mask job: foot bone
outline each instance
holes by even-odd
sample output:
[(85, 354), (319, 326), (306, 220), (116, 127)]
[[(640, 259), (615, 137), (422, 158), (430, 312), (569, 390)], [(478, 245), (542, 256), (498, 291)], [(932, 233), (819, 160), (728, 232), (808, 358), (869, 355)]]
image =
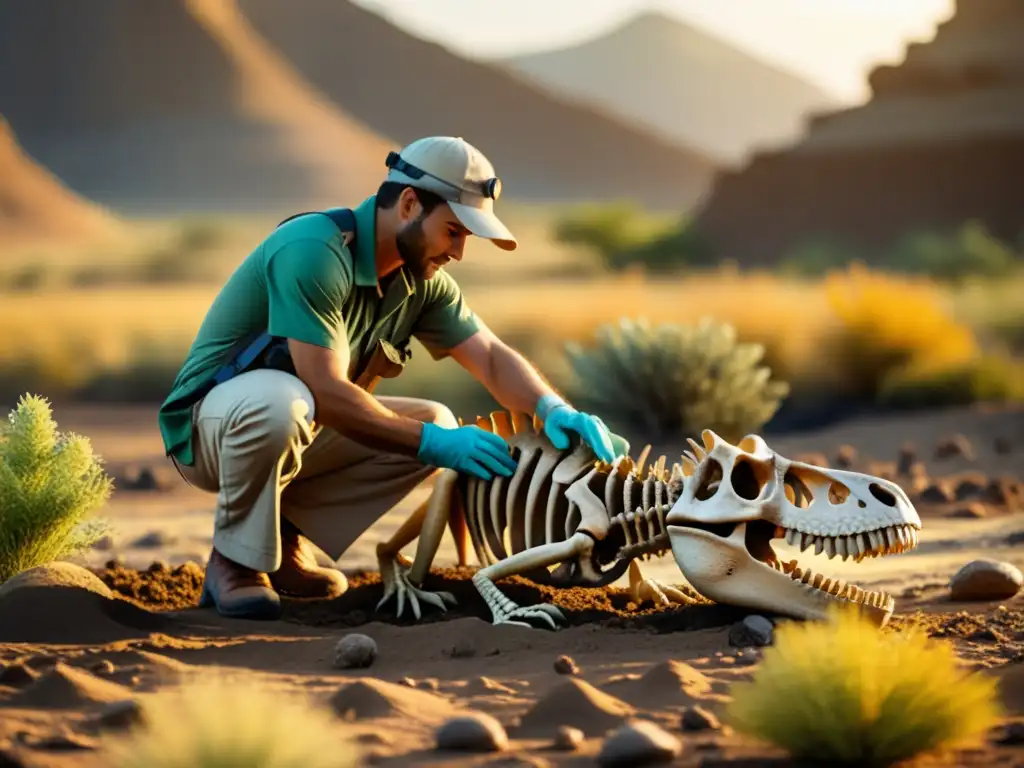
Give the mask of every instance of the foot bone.
[(535, 628), (533, 621), (543, 622), (554, 631), (558, 628), (556, 622), (564, 624), (569, 623), (560, 609), (553, 605), (546, 603), (523, 607), (506, 597), (492, 581), (478, 573), (473, 576), (474, 584), (492, 612), (494, 625), (507, 624)]
[(458, 604), (453, 594), (446, 592), (432, 592), (420, 589), (411, 582), (408, 577), (409, 561), (400, 555), (393, 557), (379, 559), (381, 577), (384, 585), (384, 594), (376, 607), (377, 612), (392, 596), (396, 596), (396, 617), (401, 619), (407, 600), (417, 621), (421, 618), (421, 602), (429, 604), (444, 612), (448, 611), (446, 605), (454, 606)]

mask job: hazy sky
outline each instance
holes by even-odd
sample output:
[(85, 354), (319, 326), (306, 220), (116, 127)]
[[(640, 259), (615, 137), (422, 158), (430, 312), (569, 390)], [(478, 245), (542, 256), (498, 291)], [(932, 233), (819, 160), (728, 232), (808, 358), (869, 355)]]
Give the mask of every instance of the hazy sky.
[(567, 44), (603, 32), (639, 11), (655, 8), (743, 46), (755, 54), (800, 73), (841, 97), (853, 101), (863, 98), (865, 74), (875, 62), (900, 60), (907, 40), (932, 38), (936, 24), (952, 15), (955, 0), (353, 0), (422, 37), (428, 38), (464, 55), (479, 57), (505, 55)]

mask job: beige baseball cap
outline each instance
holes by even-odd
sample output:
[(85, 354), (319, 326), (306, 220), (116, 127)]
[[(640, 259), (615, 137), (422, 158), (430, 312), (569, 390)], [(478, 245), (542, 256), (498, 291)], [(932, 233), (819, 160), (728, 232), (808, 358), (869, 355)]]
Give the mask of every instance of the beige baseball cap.
[(506, 225), (494, 214), (494, 203), (501, 194), (501, 183), (492, 164), (480, 151), (460, 137), (434, 136), (414, 141), (399, 152), (391, 152), (387, 159), (388, 172), (387, 180), (396, 181), (436, 193), (447, 201), (452, 211), (463, 225), (476, 236), (491, 240), (500, 248), (510, 251), (517, 247), (517, 241)]

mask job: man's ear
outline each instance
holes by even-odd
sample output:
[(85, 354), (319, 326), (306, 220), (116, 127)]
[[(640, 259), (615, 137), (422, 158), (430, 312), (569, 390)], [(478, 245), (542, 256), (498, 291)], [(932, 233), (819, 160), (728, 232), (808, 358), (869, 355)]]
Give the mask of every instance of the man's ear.
[(422, 210), (422, 206), (413, 187), (405, 187), (400, 194), (398, 202), (398, 212), (400, 221), (404, 223), (414, 221), (420, 214)]

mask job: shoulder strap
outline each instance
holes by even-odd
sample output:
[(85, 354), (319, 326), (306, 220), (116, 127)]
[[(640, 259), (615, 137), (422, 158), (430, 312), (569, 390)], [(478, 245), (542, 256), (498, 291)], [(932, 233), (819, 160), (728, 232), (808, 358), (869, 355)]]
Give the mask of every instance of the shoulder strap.
[(296, 213), (279, 222), (278, 227), (297, 218), (308, 215), (324, 215), (332, 220), (345, 237), (346, 245), (350, 245), (355, 241), (356, 235), (356, 226), (354, 214), (352, 210), (348, 208), (332, 208), (321, 211), (311, 211)]

